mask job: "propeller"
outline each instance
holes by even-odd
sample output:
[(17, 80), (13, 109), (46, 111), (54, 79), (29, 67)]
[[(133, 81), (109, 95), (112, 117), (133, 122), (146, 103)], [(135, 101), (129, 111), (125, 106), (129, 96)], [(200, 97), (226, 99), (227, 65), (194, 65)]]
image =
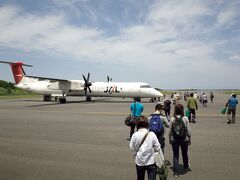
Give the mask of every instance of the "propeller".
[(84, 84), (85, 96), (87, 93), (87, 88), (91, 94), (91, 91), (90, 86), (93, 84), (89, 81), (90, 77), (90, 73), (89, 72), (86, 80), (86, 78), (82, 73), (82, 75), (85, 82)]
[(111, 79), (108, 75), (107, 78), (107, 82), (111, 82), (112, 81), (112, 77)]

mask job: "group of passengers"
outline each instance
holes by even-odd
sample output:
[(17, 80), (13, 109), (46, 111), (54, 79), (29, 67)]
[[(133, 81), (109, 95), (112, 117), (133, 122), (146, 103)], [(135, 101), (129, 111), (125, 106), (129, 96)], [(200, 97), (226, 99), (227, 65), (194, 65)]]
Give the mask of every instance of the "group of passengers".
[[(196, 93), (190, 93), (186, 98), (187, 110), (189, 111), (187, 116), (187, 114), (184, 110), (184, 106), (180, 103), (175, 103), (174, 109), (172, 118), (170, 116), (171, 106), (172, 102), (170, 98), (165, 97), (163, 103), (158, 103), (156, 104), (154, 113), (147, 117), (142, 115), (144, 108), (140, 98), (135, 98), (135, 101), (131, 104), (130, 108), (132, 116), (136, 121), (131, 125), (130, 136), (130, 145), (129, 143), (130, 148), (135, 154), (135, 159), (137, 176), (137, 180), (144, 180), (146, 170), (147, 171), (149, 180), (156, 180), (156, 166), (154, 158), (154, 153), (159, 152), (165, 153), (165, 140), (166, 128), (169, 128), (169, 142), (172, 146), (173, 160), (173, 173), (174, 177), (178, 177), (182, 170), (184, 173), (191, 171), (189, 163), (188, 156), (188, 146), (191, 145), (191, 133), (189, 125), (190, 122), (196, 123), (196, 110), (198, 109), (197, 100), (201, 95), (204, 100), (205, 93), (201, 93), (199, 97)], [(236, 107), (238, 103), (236, 96), (236, 94), (232, 94), (225, 106), (228, 110), (227, 112), (228, 124), (235, 122)], [(182, 154), (183, 164), (184, 170), (181, 169), (179, 165), (179, 148), (181, 148)], [(210, 93), (211, 102), (213, 102), (214, 93)], [(134, 133), (135, 128), (138, 130)], [(163, 115), (162, 111), (166, 111)]]
[[(173, 166), (174, 176), (178, 177), (180, 172), (179, 163), (179, 148), (181, 148), (183, 157), (184, 171), (186, 172), (191, 170), (188, 161), (188, 147), (191, 143), (191, 135), (188, 118), (184, 114), (184, 108), (182, 104), (177, 104), (175, 105), (173, 117), (169, 119), (169, 116), (162, 115), (163, 108), (163, 104), (160, 103), (156, 104), (154, 113), (147, 118), (146, 116), (142, 116), (141, 114), (143, 111), (143, 106), (139, 98), (136, 98), (134, 103), (131, 104), (130, 108), (133, 116), (138, 118), (137, 124), (131, 126), (130, 135), (130, 149), (136, 154), (135, 158), (137, 177), (138, 180), (144, 179), (145, 171), (147, 171), (149, 180), (156, 180), (156, 168), (154, 158), (154, 153), (161, 151), (165, 154), (165, 136), (166, 132), (165, 128), (169, 128), (169, 142), (172, 146), (173, 154)], [(180, 126), (184, 129), (183, 132), (184, 133), (182, 139), (178, 139), (175, 129)], [(133, 133), (136, 126), (137, 128), (137, 132)]]

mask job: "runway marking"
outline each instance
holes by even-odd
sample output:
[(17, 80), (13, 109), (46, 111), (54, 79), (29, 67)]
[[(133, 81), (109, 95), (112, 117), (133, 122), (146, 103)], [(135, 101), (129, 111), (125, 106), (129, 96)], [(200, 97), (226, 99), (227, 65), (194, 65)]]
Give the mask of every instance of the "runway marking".
[[(50, 111), (36, 110), (32, 110), (30, 111), (29, 112), (44, 113), (60, 113), (65, 114), (63, 113), (70, 114), (86, 114), (103, 115), (128, 115), (131, 113), (129, 112), (126, 113), (122, 112), (93, 112), (95, 111), (91, 112), (73, 112), (67, 111), (69, 112), (57, 111)], [(228, 115), (224, 114), (226, 115), (218, 114), (196, 114), (196, 116), (201, 116), (206, 117), (210, 116), (211, 117), (225, 117)], [(5, 109), (1, 109), (0, 112), (27, 112), (29, 111), (24, 110), (13, 110)], [(240, 115), (236, 115), (236, 117), (240, 117)], [(143, 115), (147, 115), (145, 114), (143, 113)]]

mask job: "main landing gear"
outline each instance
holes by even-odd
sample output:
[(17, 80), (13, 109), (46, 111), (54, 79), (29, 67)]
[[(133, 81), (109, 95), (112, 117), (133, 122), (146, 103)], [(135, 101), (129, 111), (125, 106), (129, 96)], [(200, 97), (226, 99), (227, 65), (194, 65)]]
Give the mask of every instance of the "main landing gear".
[(87, 96), (86, 99), (87, 102), (90, 102), (91, 101), (91, 97), (89, 96)]
[(151, 98), (150, 101), (151, 103), (156, 102), (156, 98)]
[(65, 98), (61, 98), (63, 97), (59, 98), (59, 102), (62, 104), (65, 104), (66, 102), (66, 98), (64, 97)]
[(66, 96), (64, 91), (62, 97), (59, 98), (59, 101), (61, 104), (65, 104), (66, 102)]

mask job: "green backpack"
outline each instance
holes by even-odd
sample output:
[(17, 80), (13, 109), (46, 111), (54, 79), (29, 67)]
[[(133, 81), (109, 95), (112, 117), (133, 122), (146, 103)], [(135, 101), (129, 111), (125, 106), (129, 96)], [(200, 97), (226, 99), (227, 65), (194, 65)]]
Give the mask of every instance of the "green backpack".
[(174, 139), (177, 140), (185, 140), (187, 135), (187, 127), (186, 127), (184, 122), (183, 121), (182, 117), (178, 118), (176, 118), (172, 125), (172, 134)]

